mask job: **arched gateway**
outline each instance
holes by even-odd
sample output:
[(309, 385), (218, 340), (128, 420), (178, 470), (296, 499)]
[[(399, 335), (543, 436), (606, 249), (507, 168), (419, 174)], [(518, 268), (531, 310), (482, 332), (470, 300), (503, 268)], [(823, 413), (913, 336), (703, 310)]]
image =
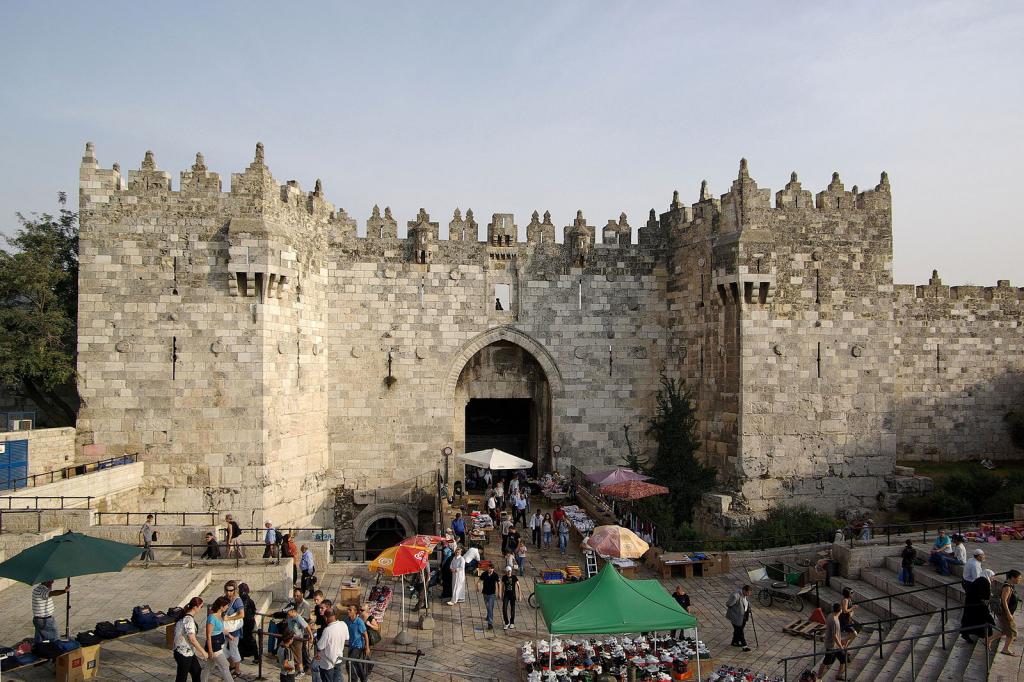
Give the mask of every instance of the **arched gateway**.
[[(525, 334), (512, 328), (503, 327), (490, 330), (474, 338), (454, 358), (446, 382), (446, 395), (450, 396), (453, 419), (453, 440), (456, 452), (476, 450), (494, 447), (534, 462), (538, 472), (552, 470), (552, 398), (561, 394), (562, 379), (552, 358), (542, 346)], [(459, 468), (456, 478), (462, 478)]]

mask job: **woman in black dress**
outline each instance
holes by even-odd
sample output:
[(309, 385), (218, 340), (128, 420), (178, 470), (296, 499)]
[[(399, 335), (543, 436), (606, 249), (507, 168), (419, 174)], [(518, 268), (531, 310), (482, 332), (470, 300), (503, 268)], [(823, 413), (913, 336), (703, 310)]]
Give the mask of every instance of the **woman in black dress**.
[(976, 638), (984, 638), (987, 647), (995, 637), (992, 626), (996, 625), (994, 618), (989, 608), (989, 601), (992, 595), (992, 589), (991, 580), (994, 574), (986, 568), (977, 579), (967, 585), (965, 591), (965, 598), (960, 627), (962, 637), (968, 642), (973, 644)]
[(440, 568), (440, 572), (442, 585), (442, 589), (441, 600), (451, 600), (453, 591), (453, 577), (450, 568), (451, 563), (455, 553), (449, 548), (445, 546), (444, 555)]

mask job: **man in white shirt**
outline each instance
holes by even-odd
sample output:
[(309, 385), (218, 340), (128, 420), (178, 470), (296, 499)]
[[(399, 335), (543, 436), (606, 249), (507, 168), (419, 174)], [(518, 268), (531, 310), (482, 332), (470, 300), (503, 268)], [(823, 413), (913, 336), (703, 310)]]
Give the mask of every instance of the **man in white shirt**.
[(471, 573), (474, 572), (481, 559), (480, 550), (476, 547), (471, 547), (463, 553), (463, 557), (466, 561), (466, 570)]
[(971, 583), (981, 576), (982, 568), (982, 563), (985, 559), (985, 551), (979, 548), (973, 551), (973, 557), (966, 562), (963, 573), (963, 582), (965, 586)]
[(327, 624), (323, 630), (316, 646), (317, 651), (316, 655), (317, 667), (320, 673), (320, 677), (323, 682), (344, 682), (343, 665), (342, 659), (349, 634), (347, 625), (341, 620), (342, 614), (340, 607), (334, 607), (326, 613)]

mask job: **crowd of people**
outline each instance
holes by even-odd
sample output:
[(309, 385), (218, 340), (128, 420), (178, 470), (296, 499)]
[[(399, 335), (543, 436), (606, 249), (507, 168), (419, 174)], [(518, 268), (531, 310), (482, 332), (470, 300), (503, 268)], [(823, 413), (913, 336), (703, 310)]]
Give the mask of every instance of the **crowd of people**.
[[(365, 682), (373, 665), (369, 662), (373, 644), (380, 641), (379, 626), (365, 606), (333, 604), (319, 589), (306, 594), (301, 587), (295, 587), (292, 598), (282, 610), (274, 614), (266, 651), (278, 661), (280, 682), (293, 682), (299, 679), (311, 679), (315, 682), (341, 682), (346, 679)], [(255, 638), (256, 607), (249, 595), (248, 585), (231, 580), (224, 584), (224, 593), (206, 607), (201, 597), (194, 597), (178, 615), (174, 629), (173, 654), (176, 664), (176, 682), (204, 682), (215, 676), (227, 682), (244, 677), (240, 665), (244, 658), (262, 656)], [(346, 668), (350, 672), (347, 679), (343, 673)]]

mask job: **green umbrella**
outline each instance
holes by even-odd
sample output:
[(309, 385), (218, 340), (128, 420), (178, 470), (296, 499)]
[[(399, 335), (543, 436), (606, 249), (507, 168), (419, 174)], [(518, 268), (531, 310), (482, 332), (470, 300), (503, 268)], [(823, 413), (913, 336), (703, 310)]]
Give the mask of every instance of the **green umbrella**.
[[(31, 585), (36, 585), (47, 581), (66, 578), (70, 588), (70, 577), (120, 571), (125, 565), (139, 554), (139, 547), (68, 531), (64, 534), (50, 539), (28, 548), (0, 564), (0, 577), (7, 578)], [(70, 595), (68, 594), (66, 610), (67, 616), (65, 637), (69, 637), (70, 621)]]

